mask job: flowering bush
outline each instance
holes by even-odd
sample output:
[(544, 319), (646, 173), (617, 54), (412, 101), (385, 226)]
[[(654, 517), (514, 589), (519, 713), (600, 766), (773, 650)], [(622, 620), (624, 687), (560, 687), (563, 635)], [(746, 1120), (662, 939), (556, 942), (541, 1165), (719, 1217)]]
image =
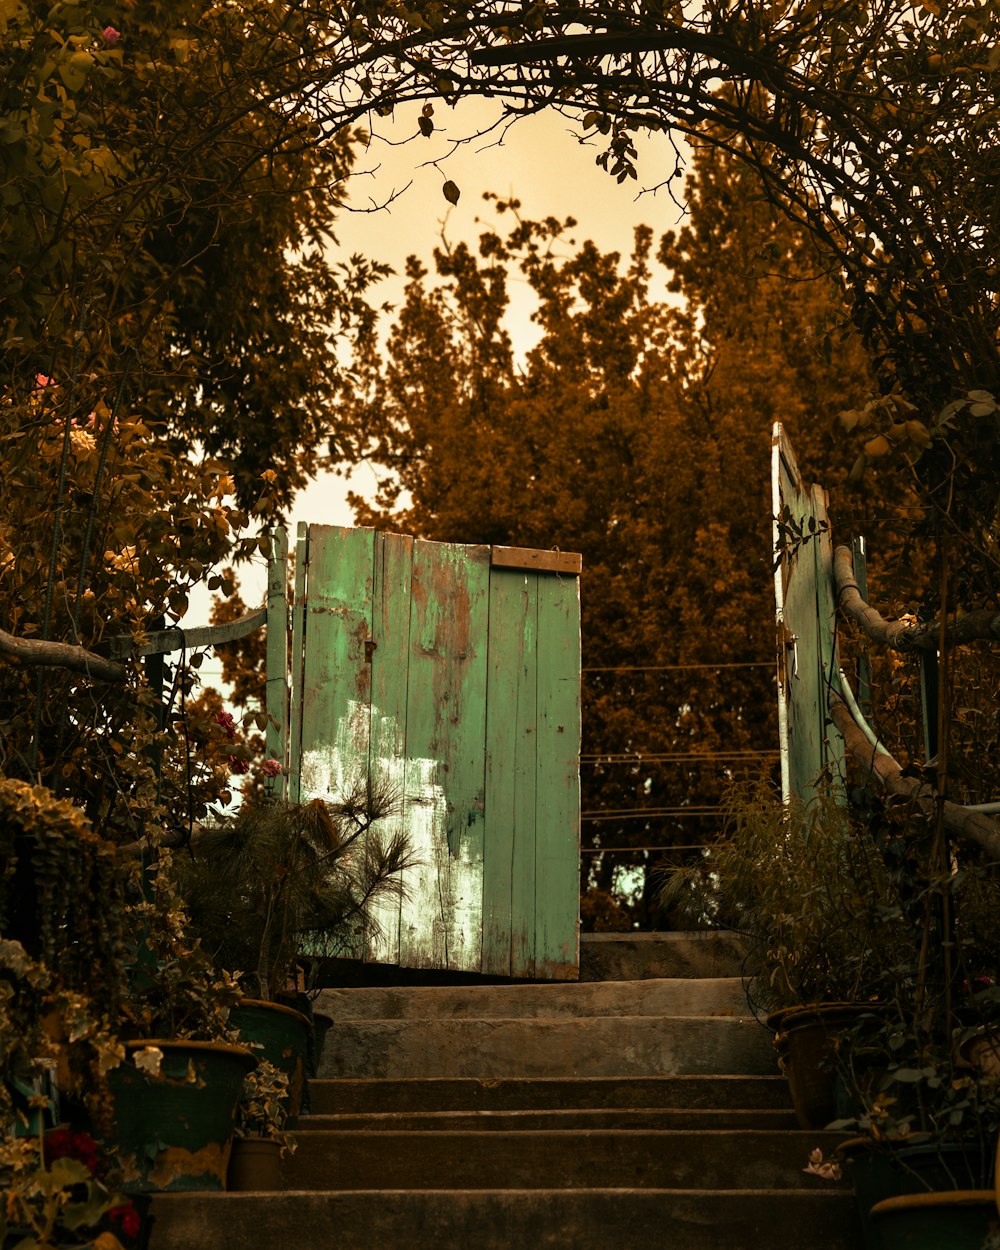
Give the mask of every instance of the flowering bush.
[(0, 1208), (0, 1244), (12, 1244), (16, 1250), (61, 1250), (138, 1250), (142, 1244), (143, 1219), (134, 1201), (115, 1191), (106, 1180), (110, 1165), (88, 1133), (59, 1128), (41, 1137), (10, 1137), (0, 1140), (0, 1188), (4, 1196)]

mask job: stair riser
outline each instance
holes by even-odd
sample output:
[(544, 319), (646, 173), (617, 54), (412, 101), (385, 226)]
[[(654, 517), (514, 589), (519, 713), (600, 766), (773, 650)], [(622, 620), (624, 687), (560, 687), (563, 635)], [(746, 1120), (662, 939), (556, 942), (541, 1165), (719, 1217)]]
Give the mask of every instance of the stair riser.
[(777, 1069), (770, 1034), (755, 1023), (721, 1019), (654, 1019), (629, 1017), (558, 1021), (458, 1020), (440, 1021), (359, 1021), (343, 1024), (328, 1035), (318, 1073), (320, 1077), (365, 1077), (471, 1076), (482, 1077), (572, 1075), (585, 1077), (690, 1074), (770, 1075)]
[(323, 990), (315, 1004), (317, 1010), (332, 1017), (338, 1024), (346, 1020), (434, 1018), (438, 1019), (591, 1017), (596, 1016), (720, 1016), (747, 1017), (749, 1012), (744, 985), (739, 978), (698, 981), (681, 979), (548, 985), (386, 988)]
[(298, 1135), (296, 1152), (284, 1161), (284, 1188), (292, 1189), (364, 1190), (377, 1188), (422, 1190), (492, 1188), (502, 1176), (505, 1188), (530, 1189), (624, 1188), (699, 1189), (815, 1189), (818, 1180), (803, 1173), (811, 1150), (822, 1144), (832, 1149), (840, 1138), (817, 1133), (752, 1131), (730, 1132), (580, 1131), (564, 1132), (311, 1132)]
[(615, 1078), (458, 1078), (360, 1079), (314, 1080), (310, 1085), (312, 1111), (318, 1114), (382, 1112), (540, 1110), (592, 1108), (617, 1108), (788, 1109), (791, 1103), (786, 1080), (776, 1075), (743, 1077), (722, 1075)]
[(718, 932), (699, 933), (633, 934), (594, 934), (581, 936), (579, 981), (628, 981), (652, 978), (725, 978), (742, 976), (746, 954), (746, 942), (736, 935)]
[(469, 1250), (539, 1250), (542, 1246), (581, 1250), (642, 1250), (669, 1246), (669, 1250), (754, 1250), (770, 1244), (779, 1229), (781, 1250), (856, 1250), (862, 1243), (852, 1200), (847, 1193), (738, 1194), (714, 1192), (688, 1193), (624, 1190), (619, 1191), (371, 1193), (248, 1195), (203, 1194), (156, 1196), (153, 1206), (155, 1221), (151, 1250), (245, 1250), (249, 1247), (293, 1247), (300, 1250)]

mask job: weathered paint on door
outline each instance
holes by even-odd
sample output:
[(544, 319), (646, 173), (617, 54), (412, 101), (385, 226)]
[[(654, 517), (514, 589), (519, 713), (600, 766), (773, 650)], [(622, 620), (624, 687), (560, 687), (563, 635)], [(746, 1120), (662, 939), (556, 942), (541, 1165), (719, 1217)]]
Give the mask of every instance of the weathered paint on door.
[[(778, 662), (779, 737), (783, 799), (795, 796), (805, 802), (814, 796), (817, 783), (823, 775), (837, 788), (844, 776), (844, 750), (842, 738), (827, 716), (830, 683), (837, 689), (839, 682), (836, 640), (836, 610), (832, 569), (832, 541), (828, 526), (826, 493), (821, 487), (803, 482), (789, 441), (780, 423), (775, 423), (772, 440), (772, 491), (775, 522), (775, 551), (782, 556), (775, 573)], [(792, 544), (781, 539), (777, 524), (785, 508), (803, 540)]]
[(404, 876), (405, 894), (397, 908), (379, 914), (384, 939), (363, 957), (408, 967), (472, 971), (501, 976), (567, 979), (578, 974), (580, 655), (578, 557), (481, 546), (430, 543), (367, 529), (300, 527), (293, 627), (290, 786), (291, 797), (341, 799), (369, 779), (389, 786), (396, 799), (389, 821), (403, 824), (419, 863)]

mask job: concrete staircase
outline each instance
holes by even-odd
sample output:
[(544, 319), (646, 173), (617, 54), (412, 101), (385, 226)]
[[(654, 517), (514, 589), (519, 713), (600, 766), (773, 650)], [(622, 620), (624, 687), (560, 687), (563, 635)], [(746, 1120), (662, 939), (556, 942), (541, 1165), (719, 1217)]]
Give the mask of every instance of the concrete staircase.
[(335, 1017), (294, 1154), (286, 1164), (284, 1193), (158, 1195), (151, 1250), (285, 1250), (531, 1250), (543, 1246), (584, 1250), (750, 1250), (776, 1238), (784, 1250), (853, 1250), (862, 1243), (849, 1190), (803, 1173), (811, 1149), (832, 1144), (825, 1134), (798, 1130), (768, 1034), (748, 1013), (739, 973), (739, 947), (723, 934), (598, 936), (584, 941), (579, 984), (386, 986), (325, 991), (316, 1008)]

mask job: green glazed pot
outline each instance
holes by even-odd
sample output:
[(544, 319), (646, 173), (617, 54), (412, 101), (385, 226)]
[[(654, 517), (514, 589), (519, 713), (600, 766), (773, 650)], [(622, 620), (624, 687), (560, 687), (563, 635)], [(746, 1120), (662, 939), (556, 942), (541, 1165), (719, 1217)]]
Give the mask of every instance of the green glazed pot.
[(981, 1152), (977, 1146), (954, 1143), (934, 1144), (916, 1139), (912, 1145), (891, 1150), (877, 1147), (867, 1138), (857, 1137), (844, 1142), (837, 1148), (837, 1154), (844, 1166), (846, 1178), (852, 1183), (867, 1250), (883, 1250), (883, 1244), (872, 1217), (873, 1209), (886, 1199), (907, 1195), (925, 1195), (931, 1191), (947, 1196), (957, 1191), (968, 1191), (981, 1182)]
[(885, 1199), (872, 1208), (871, 1217), (883, 1250), (981, 1250), (991, 1229), (999, 1225), (994, 1191), (964, 1191), (954, 1190), (949, 1192), (914, 1194)]
[[(124, 1173), (123, 1191), (128, 1193), (224, 1189), (233, 1132), (235, 1111), (245, 1076), (257, 1063), (252, 1052), (245, 1047), (219, 1043), (157, 1039), (142, 1039), (126, 1044), (127, 1060), (108, 1074), (114, 1108), (115, 1148)], [(136, 1051), (155, 1046), (162, 1054), (159, 1076), (135, 1067), (133, 1061)]]
[(288, 1090), (289, 1112), (286, 1128), (293, 1128), (302, 1105), (306, 1079), (306, 1059), (312, 1024), (302, 1013), (278, 1003), (244, 998), (231, 1009), (228, 1023), (239, 1032), (241, 1041), (258, 1056), (266, 1059), (288, 1076)]

